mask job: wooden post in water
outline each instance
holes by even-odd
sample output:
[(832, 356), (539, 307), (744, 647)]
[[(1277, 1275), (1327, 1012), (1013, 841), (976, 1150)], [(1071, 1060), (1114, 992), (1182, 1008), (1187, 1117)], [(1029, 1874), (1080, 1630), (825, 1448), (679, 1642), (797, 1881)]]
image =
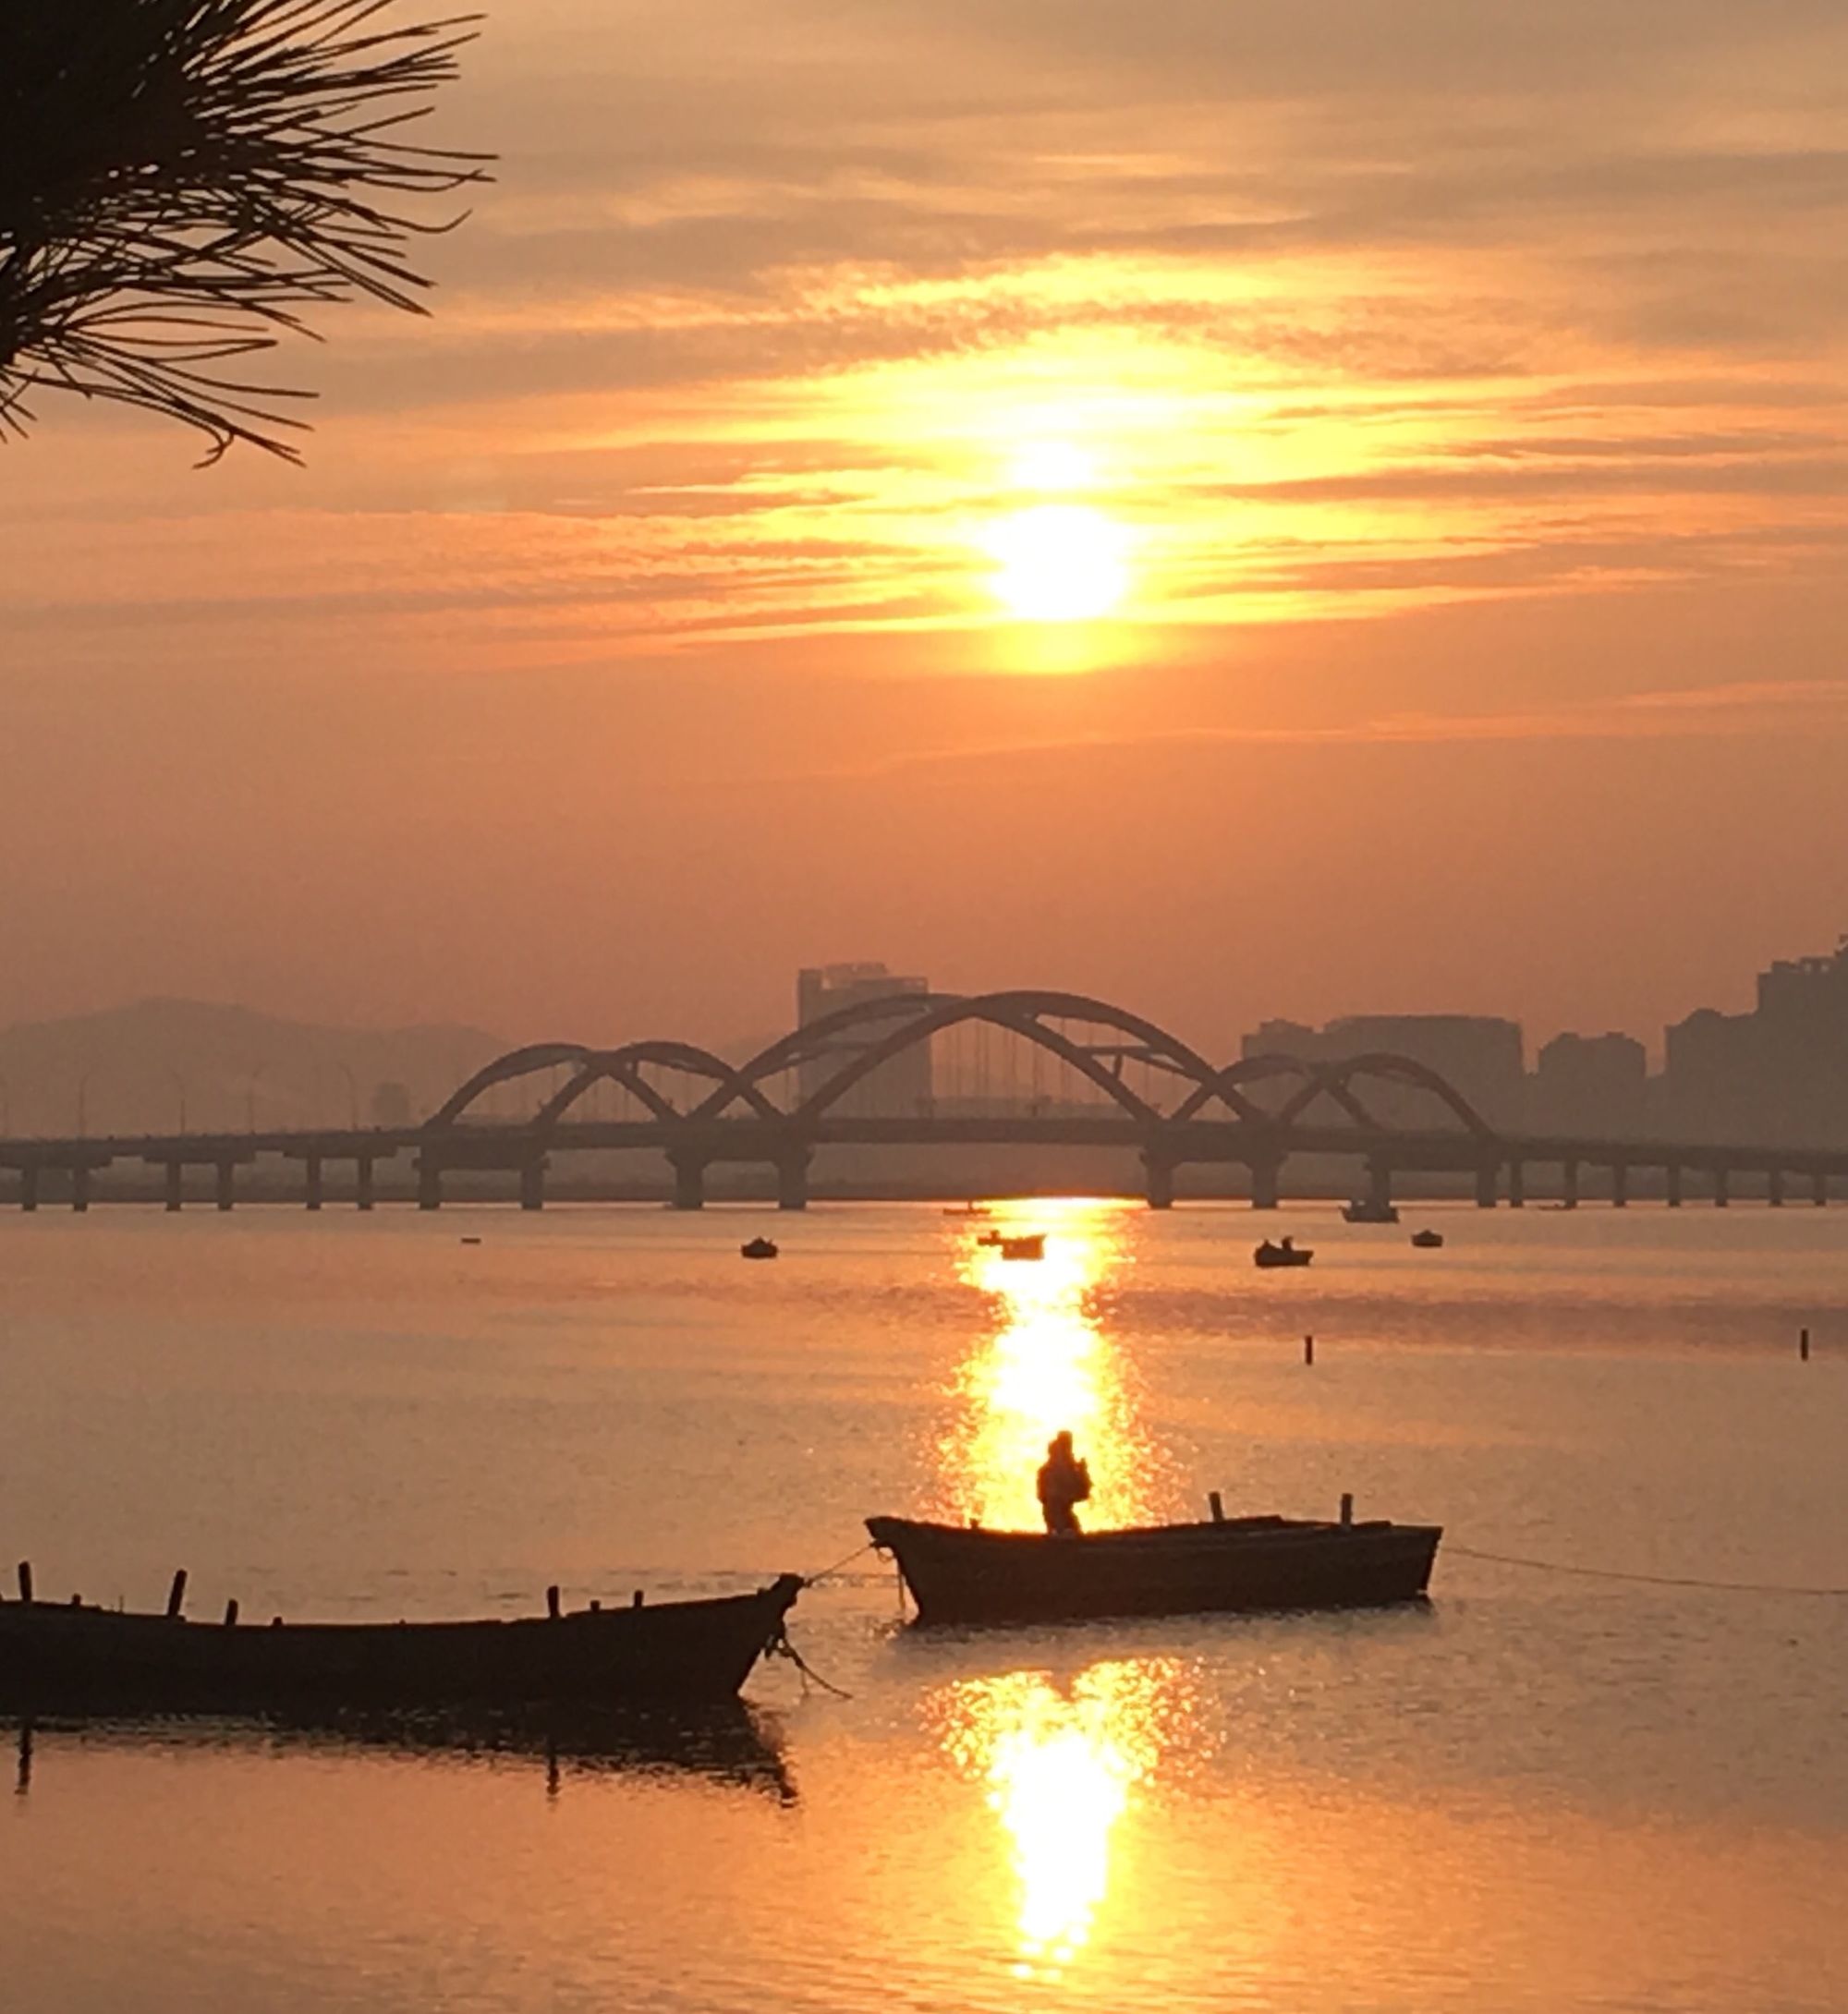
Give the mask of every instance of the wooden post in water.
[(237, 1626), (239, 1614), (239, 1602), (234, 1597), (227, 1601), (224, 1620), (225, 1626), (228, 1628)]
[(1304, 1335), (1304, 1362), (1307, 1366), (1313, 1367), (1315, 1361), (1315, 1339), (1313, 1333)]
[(1353, 1523), (1354, 1498), (1350, 1492), (1341, 1495), (1339, 1523), (1343, 1527), (1350, 1527)]
[(19, 1601), (30, 1606), (34, 1600), (32, 1569), (30, 1560), (21, 1560), (18, 1564), (17, 1571)]
[(170, 1589), (166, 1609), (167, 1619), (177, 1619), (181, 1616), (188, 1577), (187, 1570), (182, 1569), (176, 1571)]
[(1806, 1363), (1810, 1360), (1810, 1330), (1806, 1326), (1800, 1329), (1799, 1351), (1800, 1361)]
[(549, 1619), (556, 1621), (561, 1616), (561, 1592), (558, 1584), (548, 1585), (546, 1592), (547, 1611)]
[(1209, 1503), (1211, 1520), (1215, 1523), (1224, 1523), (1224, 1516), (1222, 1493), (1216, 1489), (1209, 1493)]

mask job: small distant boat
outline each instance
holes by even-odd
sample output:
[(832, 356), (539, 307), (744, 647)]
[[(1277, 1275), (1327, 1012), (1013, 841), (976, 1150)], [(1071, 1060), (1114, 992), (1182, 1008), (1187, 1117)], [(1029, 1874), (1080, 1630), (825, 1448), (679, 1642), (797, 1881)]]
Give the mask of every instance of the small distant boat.
[(1002, 1237), (999, 1242), (1000, 1256), (1003, 1261), (1038, 1261), (1044, 1257), (1045, 1233), (1033, 1233)]
[(1260, 1268), (1299, 1268), (1308, 1266), (1314, 1258), (1314, 1248), (1296, 1247), (1290, 1236), (1286, 1236), (1275, 1243), (1267, 1238), (1253, 1252), (1254, 1264)]
[(924, 1624), (1016, 1624), (1215, 1611), (1312, 1609), (1383, 1605), (1417, 1599), (1426, 1593), (1442, 1527), (1373, 1522), (1322, 1522), (1260, 1516), (1187, 1524), (1052, 1536), (873, 1517), (866, 1521), (873, 1544), (894, 1555)]
[(465, 1246), (480, 1246), (483, 1240), (478, 1235), (465, 1235), (460, 1240), (460, 1244)]
[(552, 1590), (544, 1617), (446, 1622), (237, 1624), (235, 1604), (222, 1622), (189, 1621), (177, 1611), (184, 1578), (178, 1577), (167, 1614), (140, 1613), (21, 1599), (0, 1602), (0, 1701), (10, 1710), (68, 1712), (160, 1707), (177, 1712), (239, 1711), (290, 1705), (346, 1707), (469, 1701), (513, 1705), (549, 1700), (609, 1705), (631, 1699), (687, 1703), (734, 1698), (758, 1659), (782, 1639), (784, 1619), (803, 1585), (799, 1576), (786, 1575), (749, 1595), (704, 1599), (562, 1611)]
[(748, 1260), (765, 1260), (776, 1258), (779, 1255), (779, 1246), (769, 1238), (760, 1235), (754, 1237), (740, 1246), (741, 1256)]
[(987, 1206), (969, 1201), (958, 1207), (945, 1207), (942, 1212), (943, 1217), (954, 1219), (985, 1219), (991, 1214)]
[(977, 1245), (986, 1247), (995, 1247), (1001, 1245), (1003, 1242), (1003, 1234), (998, 1231), (991, 1229), (981, 1232), (976, 1240)]
[(1410, 1244), (1418, 1249), (1439, 1249), (1443, 1247), (1445, 1241), (1443, 1234), (1432, 1229), (1422, 1229), (1411, 1234)]
[(1392, 1225), (1400, 1221), (1399, 1210), (1392, 1203), (1365, 1199), (1355, 1199), (1343, 1207), (1342, 1213), (1343, 1220), (1349, 1223)]

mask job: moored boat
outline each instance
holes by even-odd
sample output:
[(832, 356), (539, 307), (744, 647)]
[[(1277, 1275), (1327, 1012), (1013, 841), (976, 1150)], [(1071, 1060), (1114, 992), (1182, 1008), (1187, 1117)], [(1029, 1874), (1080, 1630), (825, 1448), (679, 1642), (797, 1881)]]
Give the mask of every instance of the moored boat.
[(1018, 1235), (1004, 1236), (999, 1242), (1000, 1256), (1003, 1261), (1036, 1261), (1044, 1257), (1045, 1233), (1030, 1233)]
[(1058, 1536), (875, 1517), (866, 1523), (874, 1544), (895, 1557), (922, 1623), (1014, 1624), (1198, 1612), (1307, 1609), (1388, 1605), (1420, 1598), (1427, 1589), (1442, 1528), (1380, 1521), (1331, 1523), (1261, 1516)]
[(772, 1240), (760, 1234), (740, 1246), (741, 1256), (748, 1260), (765, 1260), (776, 1258), (779, 1255), (779, 1246)]
[(86, 1712), (135, 1709), (230, 1712), (288, 1705), (352, 1707), (468, 1702), (505, 1705), (558, 1702), (594, 1706), (638, 1701), (687, 1704), (734, 1698), (759, 1658), (778, 1642), (803, 1582), (793, 1573), (744, 1595), (562, 1611), (533, 1618), (414, 1623), (238, 1623), (234, 1605), (222, 1623), (23, 1599), (0, 1602), (0, 1706), (15, 1711)]
[(1275, 1243), (1267, 1238), (1253, 1251), (1253, 1263), (1261, 1269), (1307, 1267), (1314, 1259), (1314, 1248), (1297, 1247), (1288, 1235)]
[(1424, 1250), (1443, 1248), (1445, 1241), (1443, 1234), (1427, 1227), (1413, 1233), (1409, 1243), (1416, 1248)]
[(1356, 1199), (1345, 1205), (1342, 1212), (1343, 1219), (1347, 1223), (1365, 1224), (1395, 1225), (1400, 1221), (1400, 1212), (1391, 1202), (1367, 1199)]

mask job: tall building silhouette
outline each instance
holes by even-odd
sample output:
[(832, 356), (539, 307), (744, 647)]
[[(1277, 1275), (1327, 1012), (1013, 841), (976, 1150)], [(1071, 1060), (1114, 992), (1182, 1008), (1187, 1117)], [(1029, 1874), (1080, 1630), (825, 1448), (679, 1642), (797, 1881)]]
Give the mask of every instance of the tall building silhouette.
[(1676, 1131), (1688, 1135), (1764, 1140), (1770, 1143), (1830, 1145), (1848, 1137), (1848, 938), (1831, 954), (1775, 962), (1757, 977), (1756, 1008), (1748, 1013), (1728, 1014), (1704, 1007), (1666, 1030), (1665, 1095)]
[[(798, 1024), (805, 1026), (844, 1008), (872, 1001), (927, 996), (930, 988), (926, 977), (894, 974), (881, 962), (834, 964), (798, 971), (796, 1002)], [(931, 1109), (932, 1078), (930, 1045), (924, 1042), (903, 1050), (846, 1092), (833, 1110), (843, 1116), (916, 1116)], [(823, 1051), (804, 1061), (798, 1073), (804, 1102), (836, 1075), (844, 1062), (881, 1041), (904, 1023), (896, 1014), (853, 1027), (831, 1038)]]

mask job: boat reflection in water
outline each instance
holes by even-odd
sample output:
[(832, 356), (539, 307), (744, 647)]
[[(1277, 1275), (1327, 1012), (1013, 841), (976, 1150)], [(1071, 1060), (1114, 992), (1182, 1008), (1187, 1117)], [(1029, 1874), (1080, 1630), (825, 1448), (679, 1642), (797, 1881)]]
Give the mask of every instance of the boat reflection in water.
[[(1068, 1428), (1089, 1465), (1094, 1490), (1081, 1515), (1094, 1528), (1153, 1521), (1173, 1498), (1168, 1471), (1142, 1424), (1137, 1382), (1104, 1323), (1110, 1288), (1132, 1264), (1133, 1212), (1115, 1203), (1068, 1200), (995, 1207), (1003, 1230), (1045, 1230), (1044, 1259), (1033, 1268), (1003, 1263), (998, 1247), (968, 1241), (958, 1255), (963, 1278), (988, 1296), (991, 1320), (954, 1378), (950, 1419), (937, 1440), (938, 1516), (1000, 1528), (1040, 1528), (1035, 1476), (1052, 1435)], [(1163, 1752), (1189, 1714), (1191, 1679), (1185, 1664), (1164, 1656), (1111, 1657), (1106, 1632), (1089, 1632), (1097, 1660), (1057, 1676), (1041, 1669), (968, 1678), (937, 1688), (924, 1707), (932, 1731), (958, 1772), (980, 1787), (1003, 1830), (1017, 1885), (1016, 1968), (1025, 1977), (1058, 1973), (1080, 1955), (1111, 1893), (1113, 1833), (1156, 1773)], [(1062, 1664), (1076, 1645), (1061, 1644)]]
[(366, 1756), (511, 1768), (542, 1768), (547, 1790), (556, 1796), (571, 1777), (615, 1776), (669, 1779), (688, 1777), (767, 1796), (788, 1806), (798, 1799), (774, 1721), (742, 1702), (726, 1701), (687, 1711), (646, 1708), (497, 1710), (468, 1707), (430, 1711), (329, 1713), (325, 1715), (182, 1716), (142, 1718), (62, 1717), (12, 1723), (17, 1743), (17, 1792), (32, 1792), (35, 1761), (42, 1776), (56, 1748), (67, 1741), (90, 1749), (199, 1750), (361, 1758)]

